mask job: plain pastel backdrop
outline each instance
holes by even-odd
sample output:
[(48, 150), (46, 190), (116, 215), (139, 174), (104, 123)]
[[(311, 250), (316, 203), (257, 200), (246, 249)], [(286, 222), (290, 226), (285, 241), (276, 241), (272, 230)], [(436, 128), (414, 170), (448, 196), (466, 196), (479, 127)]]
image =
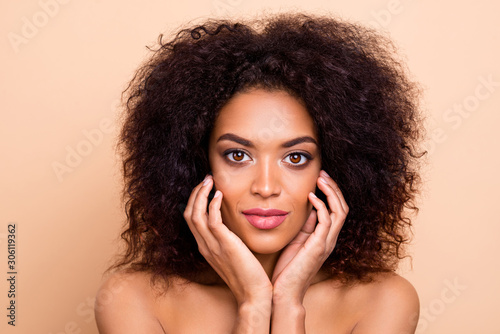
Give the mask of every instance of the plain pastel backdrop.
[[(500, 239), (499, 197), (500, 143), (500, 48), (499, 1), (461, 1), (373, 0), (369, 1), (325, 0), (196, 0), (178, 1), (56, 0), (2, 1), (0, 5), (0, 109), (0, 269), (0, 328), (2, 333), (33, 333), (48, 334), (97, 333), (93, 313), (93, 300), (103, 272), (118, 249), (118, 239), (125, 217), (121, 197), (120, 165), (115, 149), (119, 118), (118, 99), (135, 70), (148, 54), (146, 45), (153, 45), (160, 33), (170, 34), (186, 23), (212, 17), (246, 17), (291, 10), (333, 15), (372, 26), (389, 35), (398, 46), (414, 77), (424, 88), (423, 108), (427, 115), (427, 147), (430, 153), (423, 173), (424, 185), (410, 251), (414, 261), (404, 261), (400, 271), (418, 290), (421, 303), (421, 315), (417, 333), (500, 333), (499, 315), (500, 305)], [(8, 325), (7, 227), (16, 223), (16, 327)]]

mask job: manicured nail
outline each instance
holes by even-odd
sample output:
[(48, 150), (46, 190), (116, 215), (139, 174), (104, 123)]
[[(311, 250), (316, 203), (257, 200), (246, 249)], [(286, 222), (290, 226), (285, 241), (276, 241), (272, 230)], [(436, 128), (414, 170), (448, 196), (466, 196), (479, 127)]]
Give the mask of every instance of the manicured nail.
[(320, 177), (320, 181), (326, 184), (328, 184), (327, 180), (323, 177)]
[(323, 170), (321, 171), (324, 177), (329, 178), (330, 178), (330, 177), (326, 171)]
[(218, 189), (214, 195), (214, 198), (216, 198), (220, 196), (221, 194), (221, 193)]
[(317, 198), (317, 196), (312, 192), (309, 193), (313, 196), (311, 197)]
[(210, 181), (210, 177), (211, 176), (207, 175), (204, 180), (203, 182), (203, 186), (206, 186)]

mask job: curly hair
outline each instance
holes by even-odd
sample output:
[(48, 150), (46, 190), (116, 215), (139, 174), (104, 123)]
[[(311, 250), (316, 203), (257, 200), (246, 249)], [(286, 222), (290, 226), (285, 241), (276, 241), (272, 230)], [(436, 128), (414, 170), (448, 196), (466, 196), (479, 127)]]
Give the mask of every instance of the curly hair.
[(222, 20), (207, 20), (202, 24), (180, 30), (170, 41), (165, 42), (161, 34), (151, 57), (138, 70), (124, 93), (125, 105), (124, 122), (118, 146), (123, 157), (127, 227), (121, 236), (127, 243), (126, 251), (115, 266), (150, 271), (157, 277), (179, 276), (192, 280), (210, 267), (198, 250), (197, 244), (184, 219), (182, 213), (191, 191), (209, 172), (208, 141), (217, 113), (235, 93), (257, 87), (268, 90), (283, 90), (304, 102), (317, 127), (320, 144), (322, 167), (336, 181), (343, 192), (350, 209), (334, 250), (322, 267), (324, 271), (347, 282), (366, 279), (372, 273), (395, 270), (399, 260), (405, 256), (403, 244), (407, 242), (411, 225), (410, 212), (417, 211), (415, 200), (419, 182), (418, 161), (423, 154), (418, 145), (423, 132), (418, 104), (420, 92), (417, 85), (409, 79), (405, 66), (395, 55), (395, 48), (389, 39), (365, 27), (333, 18), (300, 14), (280, 14), (260, 20), (237, 22)]

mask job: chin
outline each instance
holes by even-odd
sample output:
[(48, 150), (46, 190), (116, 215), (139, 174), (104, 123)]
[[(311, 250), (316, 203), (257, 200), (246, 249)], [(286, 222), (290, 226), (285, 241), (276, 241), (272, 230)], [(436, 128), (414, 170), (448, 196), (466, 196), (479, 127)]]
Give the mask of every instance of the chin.
[(252, 247), (248, 245), (249, 248), (253, 253), (258, 254), (265, 255), (269, 255), (277, 253), (283, 250), (285, 248), (283, 247), (274, 247), (276, 248), (271, 247), (268, 245), (263, 245), (262, 247), (256, 246), (257, 247)]
[(257, 233), (257, 235), (253, 235), (244, 239), (243, 241), (252, 252), (257, 254), (268, 255), (277, 253), (281, 251), (288, 245), (291, 240), (284, 240), (282, 235), (271, 233), (269, 231), (262, 233)]

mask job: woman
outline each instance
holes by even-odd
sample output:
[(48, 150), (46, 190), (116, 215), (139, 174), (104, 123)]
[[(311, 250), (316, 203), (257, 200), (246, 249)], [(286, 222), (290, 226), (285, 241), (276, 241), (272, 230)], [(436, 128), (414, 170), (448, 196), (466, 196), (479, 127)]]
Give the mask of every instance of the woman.
[(418, 178), (416, 145), (421, 133), (417, 102), (418, 91), (394, 56), (390, 42), (367, 29), (330, 18), (295, 15), (282, 15), (246, 24), (214, 21), (180, 31), (172, 41), (163, 42), (148, 62), (138, 72), (128, 89), (127, 112), (121, 136), (127, 204), (128, 226), (122, 236), (127, 242), (127, 250), (97, 294), (96, 317), (100, 333), (414, 333), (420, 304), (411, 283), (394, 273), (398, 260), (405, 256), (402, 249), (410, 222), (405, 209), (416, 209), (413, 203)]

